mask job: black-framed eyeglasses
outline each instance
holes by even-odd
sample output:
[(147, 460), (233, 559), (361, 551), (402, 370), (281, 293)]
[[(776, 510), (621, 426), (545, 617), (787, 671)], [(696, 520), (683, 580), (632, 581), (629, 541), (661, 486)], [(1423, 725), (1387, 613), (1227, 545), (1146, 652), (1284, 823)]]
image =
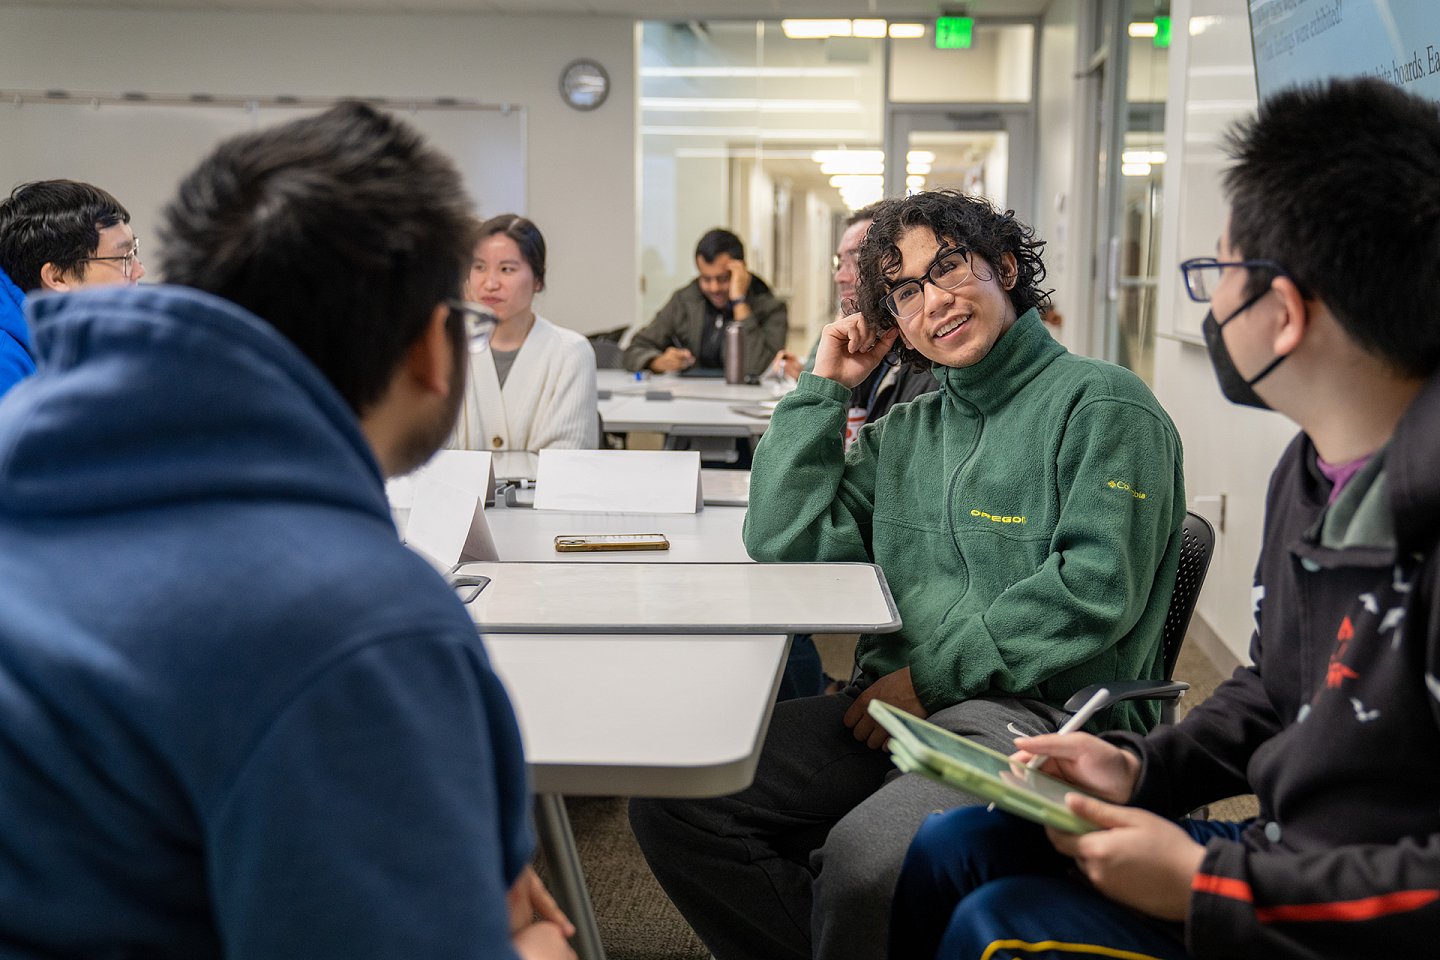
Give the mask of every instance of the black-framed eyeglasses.
[(464, 323), (466, 338), (472, 350), (482, 349), (488, 345), (491, 336), (498, 323), (498, 317), (485, 305), (460, 299), (452, 299), (444, 302), (452, 316), (459, 315)]
[(80, 262), (119, 262), (123, 277), (128, 280), (132, 277), (134, 265), (140, 261), (140, 254), (139, 250), (140, 242), (137, 237), (132, 244), (131, 248), (125, 255), (109, 257), (92, 257), (80, 258)]
[[(903, 282), (891, 289), (883, 301), (885, 308), (898, 319), (905, 320), (917, 315), (924, 306), (924, 283), (929, 282), (944, 290), (954, 290), (973, 276), (980, 282), (986, 282), (994, 277), (985, 259), (976, 257), (965, 247), (954, 247), (940, 251), (922, 278)], [(975, 265), (977, 259), (981, 266), (977, 269)]]
[(1188, 296), (1194, 301), (1204, 303), (1210, 301), (1220, 281), (1225, 269), (1235, 267), (1250, 269), (1262, 269), (1271, 271), (1278, 275), (1286, 275), (1285, 268), (1273, 261), (1262, 259), (1246, 259), (1234, 261), (1221, 261), (1213, 257), (1200, 257), (1185, 260), (1179, 266), (1185, 281)]

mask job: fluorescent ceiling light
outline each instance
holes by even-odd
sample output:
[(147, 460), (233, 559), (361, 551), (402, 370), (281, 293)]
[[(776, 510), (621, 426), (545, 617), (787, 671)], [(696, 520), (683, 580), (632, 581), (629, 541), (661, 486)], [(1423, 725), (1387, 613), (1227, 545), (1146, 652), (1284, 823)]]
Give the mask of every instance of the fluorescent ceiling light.
[(921, 23), (892, 23), (889, 27), (889, 37), (896, 39), (919, 39), (925, 36), (926, 26)]
[(1210, 27), (1219, 25), (1223, 20), (1222, 16), (1210, 16), (1190, 17), (1188, 28), (1190, 35), (1195, 36), (1203, 33)]
[(883, 188), (883, 176), (875, 175), (840, 174), (831, 177), (829, 182), (832, 187), (843, 188), (848, 186), (859, 187), (866, 187), (878, 185)]
[(1129, 24), (1129, 36), (1133, 38), (1152, 38), (1158, 35), (1158, 25), (1153, 22), (1133, 22)]
[(907, 173), (919, 175), (929, 174), (931, 171), (931, 163), (911, 162), (907, 164)]
[(822, 164), (833, 161), (850, 161), (866, 163), (883, 163), (885, 158), (884, 150), (816, 150), (811, 155), (811, 159), (815, 162)]
[(1148, 163), (1122, 163), (1122, 174), (1125, 176), (1137, 177), (1142, 176), (1148, 176), (1151, 172), (1151, 165)]
[(830, 143), (849, 141), (865, 141), (870, 135), (866, 130), (843, 129), (765, 128), (753, 126), (645, 125), (641, 129), (642, 136), (688, 136), (754, 140), (758, 139), (787, 140), (799, 142)]
[(641, 77), (856, 77), (861, 73), (858, 67), (778, 67), (712, 66), (645, 66), (640, 69)]
[(911, 163), (933, 163), (935, 159), (935, 155), (932, 151), (916, 150), (912, 150), (907, 153), (907, 161)]
[(887, 22), (883, 19), (857, 19), (852, 21), (852, 33), (854, 37), (875, 38), (884, 38), (886, 34)]
[(641, 109), (677, 112), (751, 112), (774, 113), (858, 113), (864, 111), (859, 101), (833, 100), (792, 100), (741, 98), (732, 99), (712, 98), (685, 98), (641, 97), (640, 102)]
[(781, 21), (782, 30), (788, 39), (821, 39), (833, 36), (847, 37), (852, 35), (851, 20), (820, 20), (788, 19)]
[(907, 176), (906, 183), (907, 187), (912, 188), (922, 188), (925, 186), (926, 180), (924, 176), (915, 175)]
[(884, 166), (882, 162), (868, 162), (849, 160), (831, 160), (821, 164), (820, 169), (822, 174), (865, 174), (874, 175), (883, 174)]
[(1162, 151), (1127, 150), (1122, 153), (1122, 164), (1162, 164), (1166, 162), (1166, 154)]

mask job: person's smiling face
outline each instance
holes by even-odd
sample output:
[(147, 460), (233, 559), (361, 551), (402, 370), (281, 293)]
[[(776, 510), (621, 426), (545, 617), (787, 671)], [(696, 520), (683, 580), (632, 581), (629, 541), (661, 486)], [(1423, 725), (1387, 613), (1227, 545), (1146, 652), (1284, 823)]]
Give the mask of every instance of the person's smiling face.
[[(927, 279), (922, 285), (921, 308), (912, 316), (897, 321), (906, 343), (932, 362), (958, 368), (971, 366), (983, 359), (1018, 318), (1007, 291), (1014, 285), (1017, 265), (1013, 254), (1005, 253), (998, 264), (991, 265), (981, 256), (971, 253), (971, 276), (950, 291)], [(943, 247), (929, 226), (914, 226), (902, 235), (896, 246), (903, 258), (898, 270), (886, 277), (892, 290), (904, 281), (924, 278), (942, 250), (954, 248), (950, 243)]]
[(513, 239), (501, 232), (485, 237), (477, 246), (468, 280), (469, 298), (488, 306), (501, 322), (525, 315), (531, 310), (533, 298), (539, 287), (531, 268)]

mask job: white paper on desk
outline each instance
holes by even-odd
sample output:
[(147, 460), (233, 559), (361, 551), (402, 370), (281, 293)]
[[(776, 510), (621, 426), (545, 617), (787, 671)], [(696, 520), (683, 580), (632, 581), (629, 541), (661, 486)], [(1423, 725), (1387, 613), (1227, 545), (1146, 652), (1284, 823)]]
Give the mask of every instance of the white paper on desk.
[(414, 496), (404, 540), (408, 545), (429, 557), (446, 570), (462, 560), (499, 560), (485, 520), (483, 499), (474, 491), (461, 488), (428, 471), (421, 470), (415, 475)]
[(419, 468), (419, 472), (429, 473), (451, 484), (472, 492), (483, 499), (487, 505), (494, 505), (495, 469), (494, 457), (487, 451), (441, 449), (430, 460)]
[(703, 494), (700, 482), (699, 451), (620, 451), (547, 449), (540, 451), (535, 501), (535, 509), (584, 512), (693, 514), (703, 508)]

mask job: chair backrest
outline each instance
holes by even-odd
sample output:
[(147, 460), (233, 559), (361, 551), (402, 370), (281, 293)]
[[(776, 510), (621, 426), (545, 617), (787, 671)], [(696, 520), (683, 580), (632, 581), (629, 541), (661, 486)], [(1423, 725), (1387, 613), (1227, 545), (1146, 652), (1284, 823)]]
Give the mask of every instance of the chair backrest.
[(1170, 680), (1205, 578), (1214, 548), (1214, 532), (1210, 523), (1202, 517), (1188, 511), (1183, 524), (1181, 553), (1175, 586), (1162, 633), (1164, 679)]
[(616, 369), (622, 366), (622, 352), (618, 343), (603, 337), (589, 337), (588, 339), (595, 353), (597, 369)]

